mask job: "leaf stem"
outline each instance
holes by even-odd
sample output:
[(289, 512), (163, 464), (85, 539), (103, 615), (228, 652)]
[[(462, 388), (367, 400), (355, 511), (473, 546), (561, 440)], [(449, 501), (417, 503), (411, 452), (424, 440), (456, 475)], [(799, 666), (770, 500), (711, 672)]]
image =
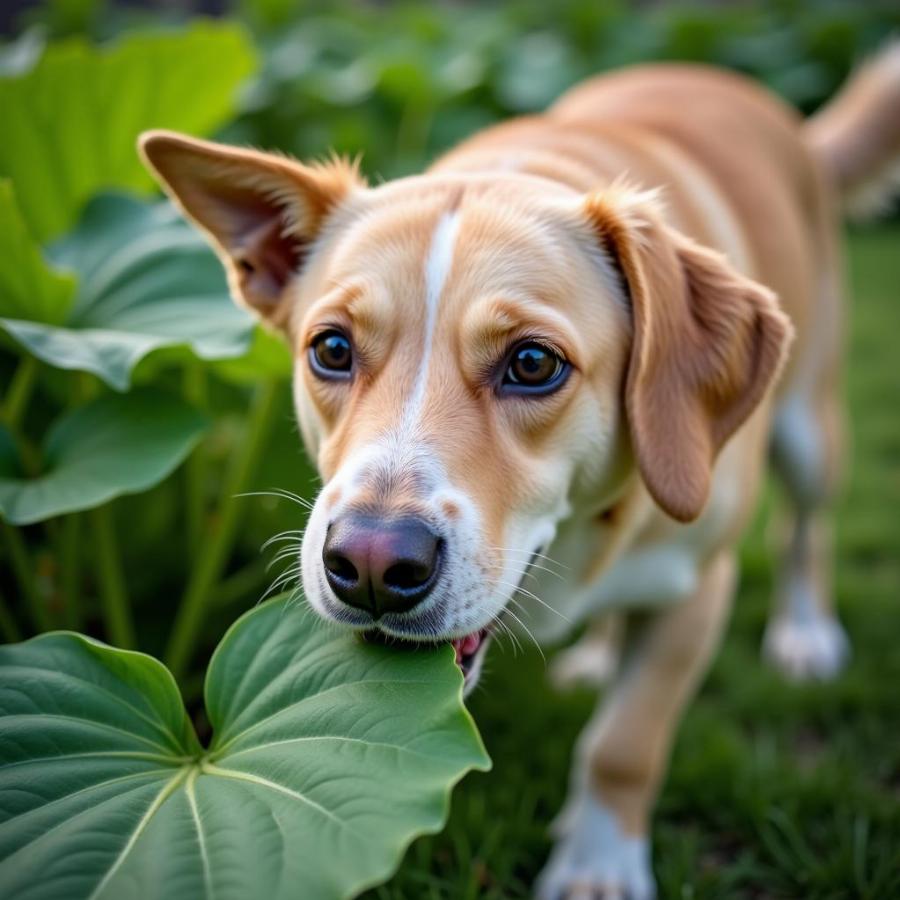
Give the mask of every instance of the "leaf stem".
[(35, 575), (35, 569), (20, 531), (8, 523), (2, 522), (2, 529), (8, 557), (24, 601), (31, 615), (37, 632), (49, 631), (53, 628), (44, 599), (40, 593)]
[(2, 634), (3, 641), (9, 643), (14, 643), (22, 640), (22, 635), (18, 625), (11, 611), (8, 607), (4, 597), (0, 594), (0, 634)]
[(81, 627), (80, 589), (81, 583), (81, 557), (79, 553), (79, 537), (81, 517), (77, 512), (64, 517), (60, 524), (58, 542), (60, 585), (64, 606), (64, 613), (67, 628), (78, 631)]
[(16, 369), (4, 399), (2, 415), (4, 421), (10, 428), (15, 430), (19, 427), (39, 370), (39, 365), (37, 359), (29, 354), (22, 358)]
[(234, 458), (226, 474), (211, 533), (202, 547), (178, 611), (165, 656), (165, 661), (176, 678), (183, 676), (191, 655), (210, 595), (220, 577), (232, 550), (241, 508), (234, 497), (245, 489), (262, 453), (277, 404), (279, 381), (271, 380), (259, 386), (254, 397), (240, 452)]
[(136, 646), (135, 632), (120, 559), (110, 503), (90, 510), (90, 516), (93, 527), (98, 567), (99, 585), (107, 634), (113, 644), (121, 648), (130, 649)]
[[(187, 459), (184, 470), (186, 486), (186, 508), (188, 547), (191, 554), (196, 554), (203, 538), (206, 511), (205, 490), (208, 466), (208, 459), (205, 447), (202, 440)], [(185, 396), (194, 407), (205, 411), (208, 406), (208, 388), (205, 370), (199, 360), (192, 360), (185, 370), (183, 384)]]

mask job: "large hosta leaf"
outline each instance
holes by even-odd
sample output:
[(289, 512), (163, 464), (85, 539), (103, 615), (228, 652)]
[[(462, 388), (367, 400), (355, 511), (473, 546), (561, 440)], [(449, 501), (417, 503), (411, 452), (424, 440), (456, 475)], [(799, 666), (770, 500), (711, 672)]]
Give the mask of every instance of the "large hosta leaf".
[(204, 360), (240, 357), (250, 345), (254, 320), (230, 300), (222, 268), (202, 238), (166, 203), (149, 204), (125, 196), (103, 195), (90, 202), (77, 229), (50, 249), (50, 257), (60, 268), (74, 271), (79, 277), (74, 304), (61, 324), (49, 325), (33, 316), (12, 317), (0, 297), (0, 326), (32, 353), (55, 367), (93, 372), (117, 390), (127, 390), (134, 366), (150, 352), (165, 347), (184, 345)]
[(75, 288), (75, 280), (71, 275), (55, 272), (47, 265), (40, 248), (28, 232), (16, 200), (11, 182), (0, 178), (0, 315), (18, 319), (27, 319), (47, 323), (59, 323), (64, 320), (71, 306)]
[(204, 430), (205, 419), (180, 399), (145, 387), (125, 396), (108, 395), (64, 415), (49, 431), (44, 448), (44, 470), (37, 478), (12, 477), (11, 444), (3, 454), (4, 441), (0, 439), (0, 460), (7, 459), (0, 467), (0, 515), (13, 524), (28, 524), (60, 514), (94, 507), (119, 495), (145, 490), (162, 480), (186, 457)]
[(134, 150), (136, 136), (146, 128), (163, 127), (205, 135), (225, 123), (232, 112), (235, 89), (254, 68), (255, 56), (245, 31), (230, 23), (198, 22), (182, 32), (131, 35), (102, 50), (77, 39), (49, 47), (35, 66), (23, 74), (0, 78), (0, 107), (3, 111), (3, 138), (0, 142), (0, 175), (12, 176), (30, 232), (43, 242), (70, 228), (84, 203), (98, 190), (111, 187), (150, 190), (152, 185)]
[(462, 679), (449, 649), (411, 653), (365, 644), (349, 633), (338, 633), (290, 602), (277, 598), (247, 614), (232, 627), (215, 653), (206, 680), (207, 714), (215, 732), (208, 750), (199, 747), (170, 673), (151, 657), (114, 649), (75, 634), (55, 633), (0, 650), (0, 763), (0, 895), (21, 900), (226, 899), (233, 900), (339, 900), (388, 877), (411, 838), (443, 826), (451, 787), (468, 769), (488, 767), (487, 757), (461, 699)]

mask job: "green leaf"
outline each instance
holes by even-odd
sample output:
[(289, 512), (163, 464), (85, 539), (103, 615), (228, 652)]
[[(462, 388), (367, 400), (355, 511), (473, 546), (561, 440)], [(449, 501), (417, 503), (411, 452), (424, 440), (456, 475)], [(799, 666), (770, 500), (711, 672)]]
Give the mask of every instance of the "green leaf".
[(58, 324), (63, 321), (70, 307), (75, 288), (73, 276), (56, 273), (45, 262), (40, 248), (30, 235), (17, 204), (12, 184), (8, 179), (0, 179), (0, 315), (16, 319), (27, 318), (39, 322)]
[(209, 749), (201, 749), (190, 727), (174, 681), (162, 664), (139, 653), (117, 650), (72, 633), (57, 633), (0, 649), (0, 725), (4, 734), (0, 762), (0, 895), (28, 900), (118, 900), (123, 897), (168, 900), (226, 897), (232, 900), (332, 900), (349, 897), (389, 876), (412, 837), (440, 829), (446, 818), (451, 787), (471, 768), (488, 769), (489, 761), (461, 698), (462, 678), (449, 649), (410, 652), (362, 643), (350, 632), (337, 632), (289, 600), (275, 599), (249, 612), (230, 629), (213, 657), (206, 679), (207, 714), (215, 732)]
[(41, 521), (55, 515), (92, 508), (122, 494), (141, 492), (158, 483), (175, 469), (195, 445), (205, 427), (205, 419), (180, 399), (149, 388), (143, 388), (124, 396), (106, 395), (63, 416), (50, 430), (44, 449), (45, 472), (36, 478), (6, 477), (12, 466), (10, 461), (0, 471), (0, 512), (7, 521), (19, 525)]
[(235, 358), (243, 354), (250, 345), (255, 320), (231, 301), (222, 267), (199, 234), (167, 203), (148, 204), (120, 195), (103, 195), (90, 202), (77, 229), (49, 250), (55, 264), (77, 272), (79, 279), (74, 303), (64, 323), (52, 326), (34, 320), (35, 316), (0, 318), (0, 326), (33, 354), (54, 367), (92, 372), (119, 391), (128, 390), (135, 365), (158, 348), (186, 345), (201, 359)]
[(114, 187), (150, 191), (153, 185), (135, 153), (135, 139), (142, 130), (156, 126), (206, 135), (226, 122), (232, 112), (235, 89), (255, 67), (254, 53), (246, 33), (237, 25), (199, 21), (182, 32), (132, 35), (99, 50), (77, 39), (49, 47), (36, 66), (23, 74), (0, 79), (0, 107), (3, 111), (3, 139), (0, 143), (0, 175), (12, 176), (30, 232), (42, 242), (61, 234), (73, 224), (86, 200), (100, 189)]

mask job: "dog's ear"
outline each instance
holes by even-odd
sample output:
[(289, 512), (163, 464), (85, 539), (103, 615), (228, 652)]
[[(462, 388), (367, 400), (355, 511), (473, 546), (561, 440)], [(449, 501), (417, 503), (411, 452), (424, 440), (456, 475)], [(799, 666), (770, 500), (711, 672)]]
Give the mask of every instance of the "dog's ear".
[(664, 223), (652, 197), (613, 190), (589, 196), (584, 207), (592, 227), (619, 267), (627, 289), (633, 318), (633, 340), (625, 387), (626, 414), (639, 471), (654, 500), (667, 514), (684, 523), (700, 515), (709, 494), (713, 464), (721, 447), (754, 410), (778, 376), (794, 331), (772, 291), (736, 272), (722, 255), (702, 247)]
[(354, 165), (340, 160), (310, 167), (282, 156), (216, 144), (165, 131), (147, 131), (139, 137), (139, 151), (144, 162), (176, 205), (206, 234), (226, 268), (233, 298), (279, 328), (285, 326), (290, 305), (285, 302), (290, 282), (298, 272), (326, 217), (353, 191), (364, 186)]

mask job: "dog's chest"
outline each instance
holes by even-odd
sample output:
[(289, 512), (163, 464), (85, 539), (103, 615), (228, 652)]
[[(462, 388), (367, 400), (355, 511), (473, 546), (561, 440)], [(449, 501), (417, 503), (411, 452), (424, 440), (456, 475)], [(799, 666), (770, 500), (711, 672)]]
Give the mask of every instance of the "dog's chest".
[(557, 641), (589, 618), (609, 612), (658, 608), (686, 599), (696, 590), (699, 569), (696, 548), (688, 541), (674, 540), (633, 548), (619, 556), (598, 577), (585, 579), (584, 573), (590, 573), (597, 545), (585, 540), (569, 539), (564, 535), (549, 548), (548, 559), (540, 562), (541, 568), (533, 568), (525, 579), (519, 601), (524, 608), (523, 621), (539, 641)]

